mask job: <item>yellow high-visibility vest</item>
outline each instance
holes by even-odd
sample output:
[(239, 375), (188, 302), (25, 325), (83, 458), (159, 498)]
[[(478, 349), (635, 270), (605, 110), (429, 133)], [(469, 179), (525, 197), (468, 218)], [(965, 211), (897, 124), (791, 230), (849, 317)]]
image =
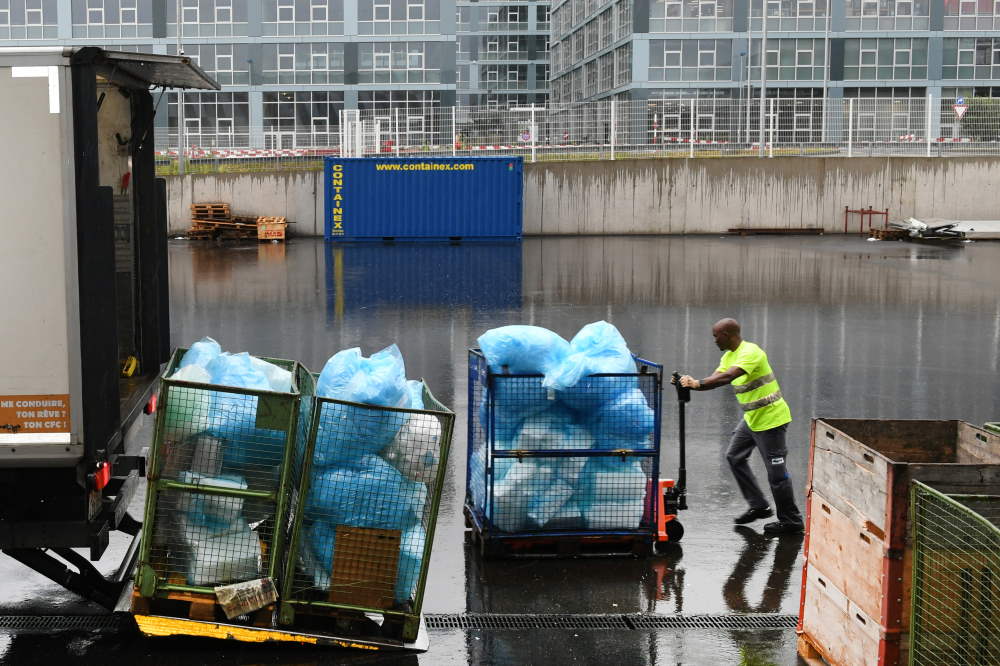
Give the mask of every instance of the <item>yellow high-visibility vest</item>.
[(731, 383), (739, 403), (744, 412), (744, 419), (752, 431), (761, 431), (777, 427), (791, 421), (790, 409), (783, 397), (777, 380), (769, 364), (766, 353), (756, 344), (743, 340), (736, 350), (727, 351), (721, 358), (717, 372), (723, 372), (734, 366), (740, 367), (745, 373)]

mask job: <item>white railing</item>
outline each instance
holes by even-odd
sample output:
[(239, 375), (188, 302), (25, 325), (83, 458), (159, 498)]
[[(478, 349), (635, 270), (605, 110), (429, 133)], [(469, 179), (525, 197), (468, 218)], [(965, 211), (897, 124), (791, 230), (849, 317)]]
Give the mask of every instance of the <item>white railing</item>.
[(206, 170), (267, 170), (271, 168), (317, 168), (323, 155), (522, 155), (531, 161), (693, 157), (755, 157), (800, 156), (856, 157), (906, 155), (927, 157), (1000, 154), (1000, 100), (975, 98), (967, 100), (937, 100), (930, 97), (905, 99), (765, 99), (763, 106), (758, 98), (746, 100), (684, 99), (582, 103), (577, 105), (444, 107), (418, 105), (342, 111), (337, 117), (313, 126), (234, 128), (213, 132), (202, 129), (186, 132), (186, 149), (178, 152), (176, 131), (162, 130), (156, 136), (161, 172), (175, 169), (179, 152), (193, 166), (201, 165)]

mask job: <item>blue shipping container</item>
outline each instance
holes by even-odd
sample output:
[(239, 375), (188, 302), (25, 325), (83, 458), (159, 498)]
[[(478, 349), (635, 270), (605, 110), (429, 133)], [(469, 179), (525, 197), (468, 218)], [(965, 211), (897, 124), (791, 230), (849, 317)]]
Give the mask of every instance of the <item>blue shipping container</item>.
[(523, 163), (521, 157), (466, 157), (348, 158), (326, 157), (324, 167), (325, 197), (325, 238), (330, 241), (382, 240), (387, 239), (444, 240), (519, 239), (522, 232)]

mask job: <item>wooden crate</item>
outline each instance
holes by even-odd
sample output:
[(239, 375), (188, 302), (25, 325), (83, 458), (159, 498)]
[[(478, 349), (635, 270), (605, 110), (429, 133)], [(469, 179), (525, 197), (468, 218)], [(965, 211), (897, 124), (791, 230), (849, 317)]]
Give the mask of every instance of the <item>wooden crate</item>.
[(912, 551), (909, 535), (908, 512), (911, 480), (919, 480), (946, 493), (993, 494), (1000, 492), (1000, 436), (960, 421), (818, 419), (813, 421), (807, 501), (807, 526), (799, 630), (805, 644), (820, 652), (829, 663), (847, 666), (877, 664), (891, 665), (907, 663)]
[(256, 225), (258, 240), (284, 240), (286, 237), (286, 231), (287, 223), (285, 217), (258, 217)]
[(351, 606), (381, 609), (393, 608), (402, 533), (397, 530), (337, 525), (329, 598), (330, 602)]

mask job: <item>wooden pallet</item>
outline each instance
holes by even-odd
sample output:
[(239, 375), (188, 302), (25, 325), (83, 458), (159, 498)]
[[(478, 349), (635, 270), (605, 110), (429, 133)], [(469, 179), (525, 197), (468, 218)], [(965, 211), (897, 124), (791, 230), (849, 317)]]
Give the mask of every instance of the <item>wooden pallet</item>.
[(881, 240), (906, 240), (909, 236), (908, 231), (901, 229), (872, 229), (870, 232), (871, 237)]
[(748, 235), (821, 235), (825, 232), (819, 227), (802, 227), (792, 228), (770, 227), (738, 227), (736, 228), (730, 228), (727, 230), (729, 234), (737, 234), (741, 236)]
[(264, 224), (277, 224), (282, 225), (287, 224), (286, 217), (272, 217), (262, 216), (255, 219), (258, 226)]
[(569, 558), (611, 556), (631, 556), (644, 557), (652, 554), (654, 546), (652, 534), (637, 535), (549, 536), (506, 538), (493, 538), (481, 535), (474, 529), (471, 530), (473, 543), (485, 559), (531, 558)]
[(211, 229), (233, 229), (240, 230), (255, 231), (258, 225), (256, 224), (249, 224), (227, 220), (213, 220), (191, 219), (192, 228), (208, 230)]
[[(221, 606), (217, 602), (214, 594), (170, 591), (155, 597), (142, 597), (137, 590), (133, 590), (132, 601), (132, 612), (138, 615), (159, 615), (182, 618), (205, 622), (234, 622), (227, 618)], [(256, 627), (271, 627), (274, 608), (273, 604), (250, 614), (248, 623)]]
[(191, 204), (190, 209), (193, 218), (200, 219), (227, 220), (231, 218), (231, 212), (229, 203), (207, 203), (205, 204)]

